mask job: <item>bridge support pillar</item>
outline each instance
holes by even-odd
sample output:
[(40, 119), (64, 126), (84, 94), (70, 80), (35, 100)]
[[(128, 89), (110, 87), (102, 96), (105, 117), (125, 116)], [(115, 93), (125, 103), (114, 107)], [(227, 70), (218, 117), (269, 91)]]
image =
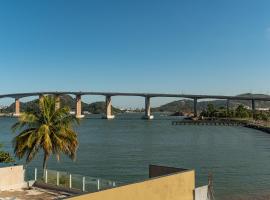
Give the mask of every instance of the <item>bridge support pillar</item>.
[(149, 119), (147, 120), (152, 119), (155, 117), (152, 115), (151, 114), (151, 110), (150, 101), (150, 97), (145, 97), (145, 112), (144, 119)]
[(76, 118), (82, 118), (85, 116), (83, 115), (82, 114), (82, 104), (80, 103), (82, 103), (81, 99), (81, 95), (77, 95), (76, 98)]
[(111, 96), (106, 96), (106, 116), (103, 118), (108, 119), (114, 119), (115, 117), (116, 116), (112, 115), (112, 103)]
[(20, 112), (20, 102), (19, 98), (16, 98), (15, 101), (15, 111), (14, 116), (18, 117), (18, 115), (19, 117), (21, 113)]
[(256, 112), (256, 108), (255, 101), (256, 100), (252, 99), (252, 115), (254, 116), (252, 116), (254, 119)]
[(197, 98), (194, 98), (194, 102), (193, 100), (194, 104), (193, 107), (194, 117), (195, 117), (199, 116), (197, 114)]
[(58, 110), (60, 107), (60, 95), (55, 95), (55, 110)]

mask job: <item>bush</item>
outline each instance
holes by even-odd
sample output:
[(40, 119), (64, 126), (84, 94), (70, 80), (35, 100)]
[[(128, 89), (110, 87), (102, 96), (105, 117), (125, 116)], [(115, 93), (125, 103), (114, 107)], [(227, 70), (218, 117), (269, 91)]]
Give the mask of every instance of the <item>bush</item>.
[[(11, 155), (7, 152), (3, 151), (0, 150), (0, 163), (10, 163), (15, 162), (15, 161)], [(2, 147), (1, 143), (0, 145), (0, 149)]]

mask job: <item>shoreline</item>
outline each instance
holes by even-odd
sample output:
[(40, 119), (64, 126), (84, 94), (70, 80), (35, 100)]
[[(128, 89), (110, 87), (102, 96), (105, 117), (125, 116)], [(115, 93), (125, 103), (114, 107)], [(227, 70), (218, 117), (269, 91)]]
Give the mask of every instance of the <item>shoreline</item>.
[(172, 121), (172, 125), (215, 125), (234, 126), (240, 126), (257, 130), (270, 134), (270, 125), (268, 125), (269, 122), (260, 121), (256, 121), (248, 119), (238, 119), (220, 118), (208, 118), (203, 119), (188, 119), (176, 121)]
[[(270, 134), (270, 122), (260, 121), (256, 121), (252, 119), (246, 119), (226, 118), (208, 118), (200, 119), (189, 117), (183, 120), (174, 120), (172, 121), (172, 125), (215, 125), (234, 126), (240, 126), (252, 129), (257, 130)], [(14, 113), (0, 113), (0, 118), (6, 118), (4, 117), (11, 118), (15, 118), (17, 117), (12, 114)]]

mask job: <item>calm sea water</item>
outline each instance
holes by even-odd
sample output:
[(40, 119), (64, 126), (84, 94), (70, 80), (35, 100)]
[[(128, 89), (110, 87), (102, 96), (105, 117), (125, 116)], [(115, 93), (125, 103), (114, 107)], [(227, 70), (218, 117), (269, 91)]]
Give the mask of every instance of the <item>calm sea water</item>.
[[(171, 117), (161, 116), (156, 116), (156, 120), (146, 121), (140, 119), (141, 115), (135, 114), (118, 116), (115, 120), (105, 120), (99, 119), (99, 116), (92, 116), (81, 121), (81, 125), (77, 129), (80, 143), (77, 160), (73, 162), (63, 156), (59, 164), (53, 157), (49, 162), (49, 168), (77, 173), (89, 176), (100, 177), (107, 179), (114, 180), (126, 183), (148, 178), (148, 164), (154, 164), (172, 166), (196, 170), (196, 182), (197, 186), (207, 184), (207, 176), (209, 172), (213, 172), (215, 195), (217, 199), (238, 199), (239, 197), (254, 196), (270, 193), (270, 135), (259, 131), (241, 127), (201, 126), (171, 126)], [(6, 150), (12, 151), (11, 142), (13, 135), (9, 127), (17, 120), (12, 118), (0, 118), (0, 142), (4, 144)], [(30, 171), (35, 167), (41, 167), (42, 159), (40, 156), (29, 165)]]

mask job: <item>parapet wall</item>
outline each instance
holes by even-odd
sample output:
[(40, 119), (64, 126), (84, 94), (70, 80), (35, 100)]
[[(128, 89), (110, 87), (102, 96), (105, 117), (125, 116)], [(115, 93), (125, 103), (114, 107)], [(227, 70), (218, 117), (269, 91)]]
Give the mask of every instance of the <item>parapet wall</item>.
[(26, 186), (24, 179), (25, 169), (24, 171), (23, 166), (12, 166), (10, 167), (6, 167), (0, 168), (0, 191), (8, 190), (13, 189), (19, 189)]
[(94, 193), (87, 194), (71, 198), (69, 200), (194, 200), (195, 178), (195, 172), (192, 170), (177, 173), (165, 176), (158, 177), (141, 182), (119, 187), (98, 192)]

